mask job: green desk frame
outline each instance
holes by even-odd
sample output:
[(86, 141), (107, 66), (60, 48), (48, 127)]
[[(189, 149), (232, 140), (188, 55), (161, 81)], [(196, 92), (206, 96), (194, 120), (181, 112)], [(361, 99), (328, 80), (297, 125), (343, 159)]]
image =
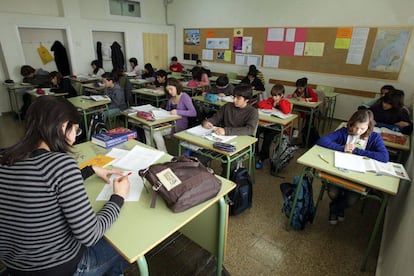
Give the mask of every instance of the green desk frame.
[[(141, 275), (146, 276), (149, 272), (145, 254), (177, 231), (181, 232), (216, 256), (217, 256), (217, 275), (221, 275), (224, 256), (225, 242), (228, 216), (227, 205), (224, 198), (236, 185), (227, 179), (219, 177), (222, 182), (222, 188), (216, 197), (180, 213), (173, 213), (166, 205), (161, 196), (157, 198), (156, 208), (150, 208), (152, 197), (151, 193), (146, 193), (144, 189), (138, 202), (125, 202), (118, 219), (105, 234), (106, 239), (130, 263), (136, 262)], [(95, 145), (90, 142), (75, 145), (74, 154), (79, 164), (99, 154), (107, 154), (107, 149)], [(96, 176), (92, 176), (85, 181), (85, 187), (93, 208), (96, 211), (100, 210), (106, 201), (96, 201), (95, 199), (105, 184)], [(115, 147), (123, 149), (132, 149), (136, 144), (147, 146), (134, 140), (131, 140)], [(164, 162), (169, 160), (172, 156), (164, 155), (159, 161)]]
[[(372, 173), (343, 172), (334, 167), (334, 151), (329, 149), (318, 146), (314, 146), (298, 159), (297, 162), (303, 165), (298, 185), (297, 186), (292, 208), (293, 211), (296, 206), (298, 197), (302, 184), (303, 179), (306, 174), (311, 174), (315, 175), (314, 171), (316, 170), (324, 172), (328, 174), (357, 184), (357, 185), (372, 188), (382, 193), (383, 197), (382, 198), (375, 198), (381, 201), (381, 205), (377, 215), (376, 221), (370, 237), (366, 251), (364, 255), (361, 270), (365, 271), (368, 258), (370, 252), (374, 241), (379, 229), (388, 201), (390, 195), (397, 195), (399, 184), (399, 180), (400, 179), (386, 176), (378, 176)], [(324, 191), (324, 183), (318, 196), (317, 208), (319, 202), (322, 198)], [(291, 212), (286, 228), (289, 230), (293, 217), (293, 212)], [(321, 153), (328, 162), (328, 164), (317, 156)], [(334, 184), (346, 188), (346, 187), (336, 183)]]
[(135, 105), (139, 105), (138, 100), (140, 99), (149, 102), (153, 105), (157, 107), (160, 107), (162, 103), (167, 102), (168, 99), (164, 93), (159, 93), (156, 91), (152, 89), (145, 88), (142, 88), (138, 89), (134, 89), (130, 92), (133, 92)]

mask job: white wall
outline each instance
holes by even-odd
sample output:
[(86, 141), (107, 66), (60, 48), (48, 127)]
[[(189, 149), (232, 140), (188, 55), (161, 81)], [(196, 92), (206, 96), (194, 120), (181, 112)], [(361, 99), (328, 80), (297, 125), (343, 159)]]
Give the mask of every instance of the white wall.
[[(69, 45), (65, 45), (71, 60), (73, 74), (90, 72), (90, 63), (95, 57), (95, 46), (93, 42), (92, 31), (124, 32), (125, 46), (124, 52), (125, 58), (136, 57), (141, 65), (143, 65), (143, 47), (142, 36), (143, 32), (154, 33), (168, 33), (168, 56), (174, 55), (174, 27), (164, 25), (165, 19), (163, 0), (141, 0), (141, 19), (129, 18), (124, 19), (117, 16), (110, 16), (108, 3), (104, 0), (33, 0), (29, 1), (21, 0), (1, 0), (0, 5), (0, 22), (1, 44), (3, 48), (7, 73), (17, 82), (21, 82), (20, 69), (21, 65), (26, 64), (18, 31), (18, 27), (52, 28), (65, 29)], [(0, 102), (8, 102), (8, 97), (4, 87), (0, 87)], [(10, 111), (10, 107), (1, 105), (0, 113)]]
[[(414, 22), (414, 1), (410, 0), (350, 0), (345, 3), (338, 1), (316, 0), (311, 1), (297, 0), (284, 1), (278, 0), (240, 0), (236, 1), (224, 0), (195, 0), (191, 1), (181, 0), (173, 0), (168, 9), (170, 23), (175, 23), (177, 27), (177, 56), (183, 57), (183, 28), (254, 27), (301, 27), (364, 26), (370, 27), (385, 26), (412, 26)], [(308, 76), (309, 82), (339, 87), (372, 91), (378, 91), (383, 84), (391, 84), (406, 92), (406, 104), (411, 106), (413, 95), (412, 77), (414, 70), (414, 40), (411, 39), (398, 81), (392, 81), (354, 77), (288, 70), (263, 68), (259, 69), (264, 73), (266, 81), (271, 78), (294, 81), (299, 77)], [(364, 101), (355, 97), (343, 97), (336, 113), (336, 118), (347, 119), (349, 112), (354, 110), (355, 102)], [(244, 74), (248, 71), (246, 66), (228, 65), (203, 62), (214, 71), (223, 72), (230, 71)], [(270, 88), (270, 84), (266, 84), (267, 92)]]

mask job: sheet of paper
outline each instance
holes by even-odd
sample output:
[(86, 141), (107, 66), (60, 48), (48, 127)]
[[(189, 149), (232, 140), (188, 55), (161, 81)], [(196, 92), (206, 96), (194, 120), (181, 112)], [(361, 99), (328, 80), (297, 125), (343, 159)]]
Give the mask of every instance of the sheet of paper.
[(278, 68), (279, 64), (279, 56), (268, 55), (264, 55), (263, 60), (263, 67), (269, 67)]
[(213, 60), (213, 52), (214, 54), (213, 50), (207, 49), (203, 49), (202, 52), (202, 59), (207, 60)]
[(113, 166), (116, 167), (134, 172), (138, 172), (139, 170), (144, 169), (156, 162), (160, 158), (163, 156), (164, 152), (157, 150), (144, 147), (137, 145), (131, 150), (122, 158), (113, 163)]
[(259, 113), (261, 114), (273, 116), (284, 119), (286, 119), (293, 116), (293, 115), (289, 113), (290, 114), (285, 114), (279, 110), (260, 109), (259, 109)]
[(304, 55), (307, 56), (323, 56), (324, 49), (325, 43), (321, 42), (306, 42), (305, 44)]
[(138, 111), (143, 111), (147, 112), (151, 111), (154, 107), (150, 104), (148, 104), (144, 105), (130, 107)]
[(167, 118), (173, 116), (169, 111), (159, 108), (155, 109), (150, 110), (156, 119), (160, 119)]
[(200, 136), (200, 137), (208, 134), (212, 132), (213, 130), (214, 129), (209, 129), (202, 127), (204, 126), (199, 125), (197, 126), (196, 126), (186, 130), (189, 133), (193, 135)]
[(110, 152), (105, 155), (115, 158), (117, 160), (121, 159), (122, 158), (127, 154), (128, 154), (129, 150), (120, 149), (116, 148), (112, 148)]
[(287, 28), (286, 31), (286, 36), (285, 41), (289, 42), (293, 42), (295, 41), (295, 37), (296, 29), (294, 28)]
[(232, 136), (218, 135), (214, 133), (209, 133), (209, 134), (202, 136), (206, 139), (215, 142), (219, 142), (226, 143), (231, 140), (237, 137), (238, 136)]
[(304, 51), (304, 47), (305, 43), (303, 42), (296, 42), (295, 44), (294, 51), (294, 55), (297, 56), (303, 56)]
[[(132, 172), (132, 173), (128, 178), (130, 182), (130, 190), (128, 195), (125, 201), (139, 201), (140, 197), (143, 187), (143, 182), (142, 178), (138, 175), (138, 172)], [(113, 193), (113, 182), (109, 183), (111, 184), (105, 184), (103, 188), (99, 194), (96, 199), (98, 201), (108, 201)]]
[(363, 157), (358, 155), (347, 153), (346, 153), (335, 151), (334, 160), (335, 167), (340, 168), (361, 172), (365, 172), (365, 166), (364, 162)]
[(283, 41), (284, 39), (284, 28), (268, 28), (267, 39), (267, 41)]

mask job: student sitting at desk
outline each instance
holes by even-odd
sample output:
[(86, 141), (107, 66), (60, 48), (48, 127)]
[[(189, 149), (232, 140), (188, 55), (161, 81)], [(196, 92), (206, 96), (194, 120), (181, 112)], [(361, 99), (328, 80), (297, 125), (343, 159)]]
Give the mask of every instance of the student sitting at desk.
[(395, 131), (401, 132), (408, 135), (412, 134), (413, 127), (413, 123), (411, 122), (409, 113), (405, 107), (404, 109), (404, 92), (400, 90), (395, 90), (388, 93), (377, 101), (370, 109), (373, 112), (375, 120), (377, 123), (377, 127), (385, 127)]
[(161, 69), (156, 72), (156, 79), (153, 84), (148, 84), (147, 87), (152, 89), (163, 90), (165, 89), (167, 82), (167, 73), (166, 71)]
[(128, 73), (130, 75), (134, 75), (138, 78), (141, 74), (141, 71), (138, 66), (138, 60), (134, 57), (133, 57), (129, 59), (129, 61), (131, 69)]
[(66, 98), (75, 97), (77, 96), (77, 92), (73, 86), (72, 87), (71, 81), (69, 78), (65, 77), (62, 76), (62, 74), (56, 71), (52, 71), (49, 75), (50, 76), (51, 88), (50, 92), (61, 93), (67, 93), (69, 94), (65, 96)]
[(152, 79), (151, 81), (155, 80), (156, 76), (156, 74), (151, 63), (146, 63), (144, 66), (144, 70), (141, 76), (142, 79)]
[(180, 73), (182, 72), (184, 68), (182, 64), (178, 62), (178, 58), (175, 56), (174, 55), (171, 59), (171, 63), (169, 67), (169, 70), (172, 72), (176, 72)]
[(304, 77), (305, 78), (301, 78), (296, 81), (296, 89), (292, 95), (291, 96), (296, 99), (301, 101), (310, 102), (317, 102), (318, 100), (318, 96), (314, 91), (313, 89), (307, 86), (308, 80), (308, 79)]
[[(174, 78), (168, 78), (166, 82), (165, 92), (169, 98), (165, 109), (173, 115), (180, 115), (182, 118), (176, 121), (176, 125), (177, 131), (181, 131), (188, 128), (188, 117), (195, 117), (197, 114), (191, 98), (189, 95), (182, 91), (182, 86), (180, 81)], [(158, 149), (162, 151), (167, 152), (163, 136), (175, 132), (174, 128), (170, 129), (166, 129), (165, 131), (161, 131), (155, 132), (153, 137)], [(149, 141), (150, 137), (150, 134), (148, 130), (145, 130), (146, 141)]]
[(50, 87), (50, 83), (49, 72), (44, 70), (40, 68), (36, 70), (31, 66), (29, 65), (23, 65), (20, 72), (23, 77), (23, 83), (27, 83), (35, 85), (37, 85), (40, 87)]
[[(258, 110), (249, 103), (253, 95), (251, 86), (247, 84), (242, 84), (234, 88), (234, 99), (233, 103), (227, 103), (218, 110), (213, 116), (202, 123), (202, 127), (209, 129), (215, 128), (214, 132), (219, 135), (248, 135), (252, 136), (254, 135), (258, 125)], [(205, 164), (209, 161), (205, 158), (201, 158), (201, 161)], [(236, 162), (231, 163), (231, 170), (235, 167)], [(225, 164), (223, 164), (223, 174), (225, 171)]]
[(124, 201), (128, 194), (130, 185), (127, 176), (113, 181), (113, 193), (108, 202), (95, 214), (87, 195), (83, 180), (94, 173), (108, 183), (108, 174), (122, 174), (121, 171), (110, 170), (89, 165), (80, 171), (77, 163), (69, 153), (81, 129), (79, 128), (80, 118), (77, 109), (63, 97), (44, 96), (36, 99), (30, 107), (26, 117), (26, 129), (23, 138), (16, 144), (0, 151), (0, 222), (0, 259), (7, 267), (9, 275), (120, 275), (129, 264), (103, 237), (105, 233), (117, 219)]
[(211, 87), (208, 92), (209, 93), (217, 94), (220, 97), (228, 96), (232, 96), (233, 95), (234, 87), (230, 82), (229, 84), (229, 77), (228, 79), (227, 75), (222, 75), (217, 78), (217, 79), (214, 86)]
[[(375, 124), (374, 117), (371, 111), (366, 109), (364, 110), (359, 110), (352, 115), (347, 124), (347, 126), (337, 130), (327, 135), (320, 138), (317, 142), (318, 145), (334, 150), (344, 152), (365, 156), (382, 162), (389, 162), (389, 155), (380, 134), (373, 132)], [(330, 204), (329, 223), (334, 224), (344, 220), (344, 210), (357, 202), (360, 196), (358, 193), (330, 184), (328, 187), (328, 195), (332, 200)]]
[(264, 85), (261, 80), (257, 77), (257, 72), (255, 71), (249, 71), (247, 76), (240, 82), (242, 83), (249, 84), (251, 85), (253, 90), (261, 91), (265, 91), (265, 89)]
[(88, 75), (92, 77), (96, 77), (100, 78), (105, 73), (104, 69), (99, 66), (99, 64), (98, 60), (93, 60), (91, 63), (92, 71), (93, 72)]
[(190, 87), (207, 86), (211, 85), (210, 84), (208, 76), (201, 68), (196, 66), (192, 70), (192, 80), (189, 81), (187, 85)]
[[(292, 110), (291, 103), (287, 100), (283, 98), (285, 91), (284, 86), (280, 84), (275, 84), (272, 88), (271, 93), (271, 97), (265, 100), (263, 100), (258, 103), (258, 107), (261, 109), (276, 109), (281, 111), (285, 114), (289, 114)], [(259, 159), (256, 164), (256, 169), (263, 169), (263, 161), (269, 158), (269, 152), (272, 141), (277, 134), (276, 130), (265, 128), (259, 128), (259, 133), (258, 131), (257, 137), (262, 131), (264, 134), (261, 150), (257, 152), (259, 152)]]
[[(380, 98), (391, 91), (395, 90), (394, 86), (390, 85), (385, 85), (381, 87), (380, 92)], [(358, 107), (358, 109), (369, 108), (375, 104), (379, 99), (379, 98), (376, 98)]]
[(265, 84), (265, 79), (263, 74), (260, 70), (259, 71), (255, 65), (251, 64), (249, 67), (248, 73), (249, 72), (256, 72), (256, 75), (259, 80), (264, 84)]
[(105, 86), (104, 94), (110, 98), (111, 102), (108, 106), (109, 110), (104, 112), (103, 113), (104, 121), (106, 121), (106, 118), (111, 115), (116, 114), (123, 110), (127, 108), (125, 97), (125, 93), (118, 82), (118, 75), (114, 73), (105, 72), (102, 76), (102, 81)]
[(211, 77), (211, 70), (207, 69), (208, 68), (203, 67), (202, 62), (199, 58), (196, 62), (196, 66), (202, 69), (204, 73), (206, 73), (208, 77)]

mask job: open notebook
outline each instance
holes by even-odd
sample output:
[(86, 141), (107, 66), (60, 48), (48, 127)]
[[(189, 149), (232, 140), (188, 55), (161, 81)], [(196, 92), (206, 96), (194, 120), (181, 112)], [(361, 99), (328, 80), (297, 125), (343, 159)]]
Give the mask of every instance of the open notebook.
[(410, 180), (406, 171), (402, 164), (390, 162), (385, 163), (372, 159), (354, 154), (346, 153), (335, 151), (335, 167), (348, 170), (360, 172), (364, 172), (371, 171), (377, 174), (382, 175), (386, 175), (400, 178)]
[(193, 135), (199, 136), (214, 142), (220, 142), (225, 143), (238, 136), (232, 136), (218, 135), (214, 133), (214, 129), (216, 128), (210, 129), (206, 129), (200, 125), (192, 128), (185, 130), (189, 133)]

